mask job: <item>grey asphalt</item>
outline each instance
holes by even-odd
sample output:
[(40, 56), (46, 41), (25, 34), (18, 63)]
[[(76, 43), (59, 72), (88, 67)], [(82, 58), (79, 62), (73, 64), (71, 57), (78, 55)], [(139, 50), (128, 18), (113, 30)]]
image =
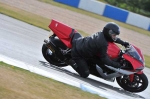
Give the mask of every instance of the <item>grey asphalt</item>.
[[(74, 81), (78, 82), (91, 86), (98, 88), (101, 91), (105, 92), (111, 96), (112, 96), (112, 99), (131, 99), (135, 98), (140, 99), (149, 99), (150, 95), (150, 89), (149, 85), (148, 87), (145, 91), (138, 93), (132, 93), (121, 90), (119, 86), (115, 83), (105, 81), (101, 79), (96, 79), (92, 76), (86, 79), (80, 77), (75, 73), (64, 68), (60, 68), (53, 66), (52, 66), (46, 62), (42, 55), (41, 51), (42, 43), (43, 45), (43, 40), (48, 38), (50, 32), (33, 26), (23, 22), (17, 20), (7, 16), (0, 14), (0, 54), (26, 63), (48, 71), (54, 74), (59, 77), (70, 79)], [(145, 67), (144, 71), (148, 77), (149, 79), (150, 77), (150, 69), (146, 68)]]

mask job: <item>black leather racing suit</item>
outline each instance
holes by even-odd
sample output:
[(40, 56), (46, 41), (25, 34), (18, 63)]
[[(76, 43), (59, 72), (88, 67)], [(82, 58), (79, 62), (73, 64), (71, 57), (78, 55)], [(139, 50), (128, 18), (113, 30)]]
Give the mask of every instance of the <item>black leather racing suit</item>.
[[(105, 38), (103, 33), (102, 32), (98, 32), (96, 33), (91, 36), (86, 37), (82, 37), (78, 34), (75, 35), (77, 35), (76, 39), (75, 39), (71, 42), (73, 43), (72, 52), (71, 54), (74, 60), (77, 64), (78, 68), (78, 70), (76, 70), (81, 76), (85, 77), (89, 75), (89, 71), (87, 67), (86, 59), (91, 58), (99, 53), (100, 53), (100, 58), (103, 63), (107, 65), (115, 67), (119, 67), (121, 65), (117, 62), (115, 62), (111, 60), (110, 59), (107, 54), (107, 50), (108, 42)], [(124, 43), (124, 41), (123, 41), (118, 38), (115, 42), (123, 45)]]

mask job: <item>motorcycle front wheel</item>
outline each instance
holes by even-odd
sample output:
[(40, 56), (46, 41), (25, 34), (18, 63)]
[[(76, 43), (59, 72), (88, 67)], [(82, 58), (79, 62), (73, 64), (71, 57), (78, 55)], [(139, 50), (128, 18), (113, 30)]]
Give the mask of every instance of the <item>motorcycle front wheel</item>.
[(134, 74), (134, 78), (132, 82), (130, 82), (130, 80), (129, 76), (124, 76), (126, 75), (119, 77), (117, 77), (116, 80), (117, 82), (120, 86), (121, 87), (125, 90), (132, 92), (142, 92), (143, 91), (147, 88), (148, 84), (148, 80), (145, 74), (143, 73), (141, 74)]

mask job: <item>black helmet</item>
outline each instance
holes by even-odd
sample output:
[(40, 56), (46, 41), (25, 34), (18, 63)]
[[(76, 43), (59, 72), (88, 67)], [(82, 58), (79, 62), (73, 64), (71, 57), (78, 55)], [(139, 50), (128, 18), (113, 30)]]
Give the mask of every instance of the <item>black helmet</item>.
[[(120, 34), (120, 30), (118, 25), (117, 24), (113, 22), (108, 22), (110, 23), (107, 23), (103, 29), (103, 31), (102, 31), (105, 37), (108, 41), (113, 42), (117, 40), (117, 37), (116, 36)], [(113, 36), (114, 36), (114, 37), (113, 38)]]

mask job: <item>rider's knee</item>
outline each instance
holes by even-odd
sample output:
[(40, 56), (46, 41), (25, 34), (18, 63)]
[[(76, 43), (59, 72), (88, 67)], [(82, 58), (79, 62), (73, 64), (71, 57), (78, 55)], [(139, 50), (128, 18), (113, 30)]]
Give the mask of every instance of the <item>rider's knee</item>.
[(89, 70), (84, 72), (83, 72), (81, 76), (81, 77), (86, 78), (88, 77), (90, 73)]

